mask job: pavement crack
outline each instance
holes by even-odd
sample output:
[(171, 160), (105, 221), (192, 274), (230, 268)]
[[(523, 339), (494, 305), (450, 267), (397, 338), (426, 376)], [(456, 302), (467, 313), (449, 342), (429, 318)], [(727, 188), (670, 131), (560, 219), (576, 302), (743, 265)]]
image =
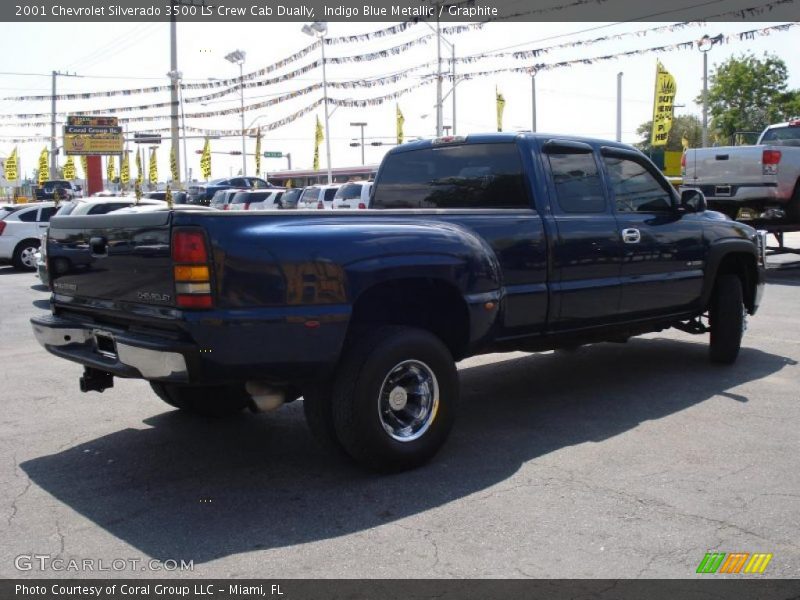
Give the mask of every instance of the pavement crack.
[[(10, 527), (18, 512), (18, 503), (29, 490), (33, 482), (25, 475), (26, 482), (22, 491), (13, 498), (11, 505), (11, 512), (7, 519), (7, 526)], [(23, 472), (19, 467), (16, 452), (13, 456), (14, 468), (14, 474), (18, 471)]]

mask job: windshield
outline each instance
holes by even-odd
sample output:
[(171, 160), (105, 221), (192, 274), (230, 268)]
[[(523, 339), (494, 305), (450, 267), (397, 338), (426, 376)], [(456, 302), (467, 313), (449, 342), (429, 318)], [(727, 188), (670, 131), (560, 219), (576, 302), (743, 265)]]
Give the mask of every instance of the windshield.
[(762, 144), (768, 143), (772, 145), (795, 146), (800, 146), (800, 126), (784, 126), (767, 130), (764, 134), (761, 141)]

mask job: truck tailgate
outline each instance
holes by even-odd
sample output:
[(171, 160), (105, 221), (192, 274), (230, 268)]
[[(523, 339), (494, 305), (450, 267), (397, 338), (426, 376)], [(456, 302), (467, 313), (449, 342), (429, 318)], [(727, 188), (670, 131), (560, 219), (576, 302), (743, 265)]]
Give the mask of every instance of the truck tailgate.
[[(763, 184), (768, 178), (762, 172), (762, 155), (764, 146), (734, 146), (726, 147), (705, 148), (688, 150), (686, 156), (686, 174), (684, 178), (684, 185), (699, 186), (707, 185), (722, 186), (756, 184)], [(711, 195), (725, 195), (724, 190), (715, 190)]]
[(166, 210), (152, 213), (67, 217), (56, 217), (51, 220), (48, 237), (47, 258), (53, 291), (58, 295), (78, 297), (88, 299), (113, 300), (114, 304), (127, 303), (162, 306), (174, 306), (174, 287), (170, 249), (170, 231), (171, 213)]

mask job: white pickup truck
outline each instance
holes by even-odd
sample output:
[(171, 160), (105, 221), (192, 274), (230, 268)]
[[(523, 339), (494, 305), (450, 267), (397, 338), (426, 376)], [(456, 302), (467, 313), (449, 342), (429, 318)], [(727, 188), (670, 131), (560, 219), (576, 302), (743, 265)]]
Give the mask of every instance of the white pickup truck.
[(737, 220), (780, 220), (800, 224), (800, 118), (784, 123), (771, 125), (764, 130), (754, 146), (737, 146), (688, 149), (682, 157), (683, 187), (700, 189), (704, 194), (710, 208), (724, 213)]

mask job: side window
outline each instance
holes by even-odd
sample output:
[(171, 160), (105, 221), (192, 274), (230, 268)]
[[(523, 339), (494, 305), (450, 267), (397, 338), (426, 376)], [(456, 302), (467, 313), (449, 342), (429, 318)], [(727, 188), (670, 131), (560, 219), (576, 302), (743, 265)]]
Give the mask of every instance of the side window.
[(617, 212), (651, 212), (670, 211), (672, 207), (672, 196), (646, 168), (643, 164), (630, 159), (612, 156), (608, 156), (604, 159), (614, 192)]
[(328, 188), (325, 192), (324, 197), (324, 201), (328, 202), (333, 200), (337, 190), (336, 188)]
[(18, 216), (18, 220), (24, 222), (35, 222), (37, 216), (38, 210), (36, 209), (25, 211), (21, 211)]
[(484, 209), (531, 208), (525, 183), (520, 154), (516, 143), (476, 143), (428, 148), (391, 154), (385, 159), (380, 178), (376, 183), (373, 195), (373, 207), (391, 209), (405, 208)]
[(557, 201), (562, 211), (566, 213), (601, 213), (605, 211), (606, 204), (602, 184), (593, 153), (552, 153), (547, 155), (556, 191)]
[(56, 213), (58, 209), (54, 207), (45, 207), (41, 209), (40, 213), (39, 222), (49, 222), (52, 216)]
[(249, 183), (246, 179), (242, 178), (235, 178), (230, 180), (230, 185), (231, 185), (235, 187), (250, 187)]

